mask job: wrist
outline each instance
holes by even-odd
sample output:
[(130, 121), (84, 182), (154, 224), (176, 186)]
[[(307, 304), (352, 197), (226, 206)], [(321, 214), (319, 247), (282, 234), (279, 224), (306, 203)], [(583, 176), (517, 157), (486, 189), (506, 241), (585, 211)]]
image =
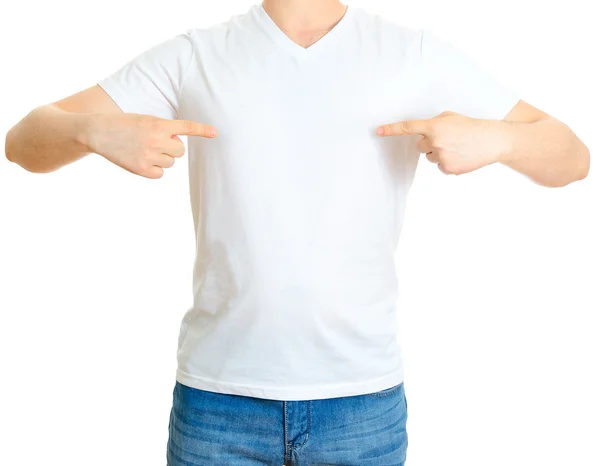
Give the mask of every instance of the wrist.
[(75, 141), (81, 146), (84, 151), (96, 153), (95, 135), (99, 127), (99, 119), (101, 118), (101, 114), (97, 113), (80, 113), (78, 114), (73, 114), (75, 119)]
[(519, 123), (501, 120), (493, 122), (496, 124), (494, 131), (497, 136), (495, 142), (497, 149), (496, 154), (495, 152), (496, 161), (500, 163), (506, 163), (511, 161), (514, 156), (518, 131), (520, 126)]

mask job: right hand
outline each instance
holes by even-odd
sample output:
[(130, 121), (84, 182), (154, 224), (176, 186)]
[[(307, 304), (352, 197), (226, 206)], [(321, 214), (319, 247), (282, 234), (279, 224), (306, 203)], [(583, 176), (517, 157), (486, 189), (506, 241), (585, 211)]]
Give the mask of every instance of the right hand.
[(132, 113), (108, 114), (103, 113), (94, 115), (88, 131), (88, 145), (91, 151), (103, 156), (108, 160), (130, 172), (148, 178), (156, 179), (163, 177), (164, 169), (173, 166), (176, 157), (182, 157), (185, 152), (185, 147), (178, 135), (214, 137), (218, 134), (216, 128), (205, 124), (186, 120), (168, 120), (149, 115)]

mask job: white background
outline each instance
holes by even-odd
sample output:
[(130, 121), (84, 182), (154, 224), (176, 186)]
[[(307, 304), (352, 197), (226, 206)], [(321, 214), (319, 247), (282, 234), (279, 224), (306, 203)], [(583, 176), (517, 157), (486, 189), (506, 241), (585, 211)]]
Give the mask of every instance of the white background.
[[(593, 162), (588, 178), (563, 188), (545, 188), (499, 164), (457, 177), (444, 175), (423, 156), (411, 191), (397, 258), (401, 291), (398, 314), (406, 368), (405, 388), (409, 407), (407, 466), (459, 465), (463, 466), (600, 465), (599, 298), (599, 182), (594, 158), (599, 147), (596, 45), (600, 42), (590, 1), (572, 0), (567, 3), (538, 0), (462, 0), (376, 1), (348, 2), (411, 27), (427, 26), (465, 51), (525, 100), (567, 123), (590, 148)], [(164, 465), (169, 412), (176, 366), (176, 347), (180, 321), (192, 302), (193, 228), (188, 195), (187, 160), (180, 160), (157, 181), (130, 174), (95, 154), (50, 174), (31, 174), (0, 156), (0, 351), (2, 376), (0, 404), (1, 465)], [(208, 26), (247, 10), (252, 3), (241, 1), (117, 1), (91, 2), (56, 0), (4, 4), (0, 12), (2, 56), (0, 130), (2, 135), (31, 109), (89, 87), (143, 50), (188, 28)]]

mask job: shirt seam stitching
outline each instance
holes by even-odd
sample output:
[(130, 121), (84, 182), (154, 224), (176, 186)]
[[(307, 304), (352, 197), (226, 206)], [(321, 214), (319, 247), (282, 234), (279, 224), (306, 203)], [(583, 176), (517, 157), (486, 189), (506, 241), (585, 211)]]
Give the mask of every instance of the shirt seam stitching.
[(183, 74), (180, 88), (178, 92), (177, 100), (177, 104), (176, 115), (178, 119), (181, 119), (181, 115), (180, 111), (181, 105), (181, 97), (182, 97), (187, 77), (192, 64), (195, 53), (196, 34), (193, 29), (189, 29), (187, 32), (191, 37), (192, 41), (191, 46), (192, 50), (190, 59)]

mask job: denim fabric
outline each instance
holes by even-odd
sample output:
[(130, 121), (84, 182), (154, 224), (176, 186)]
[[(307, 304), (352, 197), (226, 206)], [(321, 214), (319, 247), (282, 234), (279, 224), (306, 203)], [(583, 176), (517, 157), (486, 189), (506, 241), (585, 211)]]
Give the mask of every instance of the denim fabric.
[(169, 423), (169, 437), (167, 447), (167, 466), (233, 465), (308, 466), (326, 465), (361, 466), (405, 466), (408, 441), (406, 428), (407, 405), (403, 382), (395, 386), (376, 392), (354, 396), (302, 401), (281, 401), (218, 393), (192, 388), (176, 381)]

